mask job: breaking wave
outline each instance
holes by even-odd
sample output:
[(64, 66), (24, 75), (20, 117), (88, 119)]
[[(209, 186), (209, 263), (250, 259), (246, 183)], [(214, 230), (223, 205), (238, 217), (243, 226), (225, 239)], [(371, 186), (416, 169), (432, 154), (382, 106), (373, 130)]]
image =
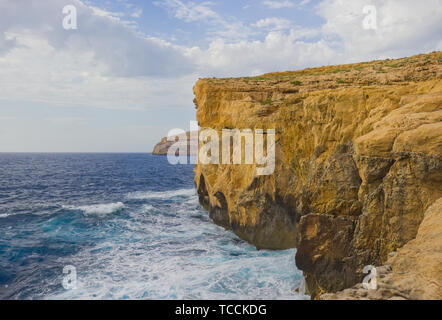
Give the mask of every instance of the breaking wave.
[(85, 213), (87, 215), (97, 215), (102, 216), (110, 214), (118, 211), (123, 209), (125, 207), (124, 203), (120, 202), (116, 202), (118, 203), (100, 204), (91, 205), (79, 206), (63, 206), (63, 209), (71, 210), (76, 211), (81, 211)]
[(183, 189), (167, 191), (162, 192), (144, 191), (132, 192), (127, 195), (127, 199), (136, 200), (160, 199), (170, 199), (178, 197), (186, 197), (191, 196), (196, 194), (196, 193), (195, 189), (191, 188), (193, 189)]

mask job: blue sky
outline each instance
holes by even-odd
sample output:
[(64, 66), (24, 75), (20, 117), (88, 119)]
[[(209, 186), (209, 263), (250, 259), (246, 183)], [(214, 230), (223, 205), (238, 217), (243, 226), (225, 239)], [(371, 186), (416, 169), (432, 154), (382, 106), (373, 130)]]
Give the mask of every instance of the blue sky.
[[(268, 72), (291, 70), (324, 65), (400, 57), (442, 49), (442, 0), (240, 0), (214, 1), (158, 0), (152, 1), (130, 0), (22, 0), (0, 0), (0, 132), (0, 152), (150, 152), (156, 142), (174, 128), (186, 129), (195, 117), (192, 88), (199, 77), (227, 77), (256, 75)], [(74, 5), (77, 10), (78, 29), (66, 31), (61, 24), (64, 17), (62, 10), (65, 5)], [(376, 8), (376, 28), (368, 29), (363, 27), (366, 5)]]
[[(198, 46), (207, 47), (210, 40), (216, 38), (213, 34), (217, 28), (217, 24), (211, 24), (210, 20), (214, 20), (213, 16), (209, 16), (207, 20), (195, 17), (179, 18), (177, 12), (178, 2), (172, 1), (107, 1), (88, 1), (93, 5), (104, 9), (110, 12), (123, 13), (130, 16), (141, 14), (139, 18), (135, 18), (141, 31), (147, 34), (171, 41), (178, 44), (189, 46)], [(200, 5), (214, 12), (221, 17), (228, 23), (241, 24), (245, 27), (252, 25), (261, 19), (266, 19), (272, 13), (278, 17), (306, 27), (314, 27), (325, 21), (315, 13), (314, 7), (319, 1), (306, 1), (304, 5), (301, 1), (290, 1), (284, 6), (285, 1), (272, 1), (276, 3), (282, 3), (282, 8), (273, 8), (264, 1), (248, 0), (224, 0), (222, 1), (195, 1), (191, 2), (196, 6)], [(261, 30), (254, 30), (253, 34), (248, 35), (248, 39), (263, 40), (266, 34)]]

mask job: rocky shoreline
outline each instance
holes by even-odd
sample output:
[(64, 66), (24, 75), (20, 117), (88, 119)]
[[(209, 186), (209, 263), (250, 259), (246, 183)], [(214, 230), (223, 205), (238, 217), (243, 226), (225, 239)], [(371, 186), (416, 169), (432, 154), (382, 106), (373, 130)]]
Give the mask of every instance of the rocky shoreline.
[[(441, 299), (442, 233), (441, 215), (442, 181), (442, 52), (435, 52), (403, 59), (324, 67), (291, 72), (267, 74), (259, 77), (228, 79), (200, 79), (194, 88), (198, 122), (202, 129), (249, 128), (276, 129), (276, 172), (270, 176), (257, 176), (255, 165), (196, 165), (195, 180), (201, 204), (208, 210), (213, 220), (259, 248), (274, 249), (297, 248), (296, 264), (304, 273), (309, 291), (313, 299), (396, 299)], [(366, 265), (379, 266), (379, 289), (371, 292), (360, 288)]]

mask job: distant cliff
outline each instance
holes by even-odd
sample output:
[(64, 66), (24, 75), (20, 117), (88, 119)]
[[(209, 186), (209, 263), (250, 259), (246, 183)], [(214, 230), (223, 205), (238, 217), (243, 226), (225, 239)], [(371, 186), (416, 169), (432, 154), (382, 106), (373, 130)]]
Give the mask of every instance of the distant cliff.
[[(195, 180), (201, 204), (207, 209), (215, 223), (233, 230), (236, 234), (260, 248), (277, 249), (297, 247), (296, 264), (304, 272), (308, 288), (313, 298), (354, 286), (364, 278), (363, 267), (367, 265), (383, 266), (391, 253), (410, 243), (397, 253), (399, 258), (407, 252), (410, 259), (395, 264), (392, 272), (406, 270), (412, 274), (422, 274), (422, 260), (429, 264), (434, 298), (441, 295), (441, 259), (442, 227), (440, 206), (436, 206), (433, 221), (438, 221), (428, 239), (415, 240), (426, 212), (442, 195), (442, 52), (401, 59), (316, 68), (290, 72), (268, 74), (258, 77), (227, 79), (200, 79), (194, 87), (197, 119), (201, 128), (212, 128), (219, 131), (226, 128), (247, 128), (276, 129), (276, 172), (270, 176), (257, 176), (255, 165), (196, 165)], [(426, 281), (407, 277), (418, 287), (425, 286)], [(411, 259), (411, 250), (422, 253), (422, 257)], [(429, 245), (437, 250), (430, 256), (424, 247)]]
[[(167, 155), (170, 147), (174, 144), (178, 142), (174, 141), (168, 141), (168, 137), (164, 137), (154, 148), (153, 152), (151, 153), (154, 155)], [(190, 142), (191, 144), (191, 137), (190, 132), (186, 132), (186, 137), (182, 140), (186, 139), (186, 144), (181, 146), (181, 150), (186, 150), (186, 146), (187, 148), (187, 155), (197, 155), (191, 153)], [(178, 136), (175, 140), (180, 140)], [(182, 138), (183, 138), (184, 134), (183, 136), (179, 136)], [(194, 143), (198, 143), (197, 141)]]

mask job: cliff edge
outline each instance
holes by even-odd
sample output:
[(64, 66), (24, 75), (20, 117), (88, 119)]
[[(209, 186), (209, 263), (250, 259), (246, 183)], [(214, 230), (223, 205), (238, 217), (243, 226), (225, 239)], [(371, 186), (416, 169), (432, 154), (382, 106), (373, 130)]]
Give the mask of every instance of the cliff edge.
[[(362, 282), (364, 265), (385, 265), (390, 254), (400, 249), (397, 257), (407, 257), (403, 250), (417, 250), (426, 256), (425, 251), (415, 247), (423, 244), (417, 236), (426, 212), (442, 195), (442, 52), (436, 52), (407, 58), (309, 69), (298, 71), (268, 74), (258, 77), (227, 79), (200, 79), (194, 87), (197, 119), (201, 128), (224, 129), (276, 129), (276, 172), (269, 176), (257, 176), (255, 165), (196, 165), (195, 180), (201, 204), (208, 210), (214, 222), (232, 230), (239, 236), (260, 248), (275, 249), (297, 248), (296, 264), (304, 273), (308, 289), (313, 298), (319, 298), (322, 294), (338, 292)], [(426, 243), (436, 242), (435, 250), (440, 254), (440, 231)], [(435, 286), (440, 295), (440, 278)], [(397, 266), (408, 264), (397, 262)]]

